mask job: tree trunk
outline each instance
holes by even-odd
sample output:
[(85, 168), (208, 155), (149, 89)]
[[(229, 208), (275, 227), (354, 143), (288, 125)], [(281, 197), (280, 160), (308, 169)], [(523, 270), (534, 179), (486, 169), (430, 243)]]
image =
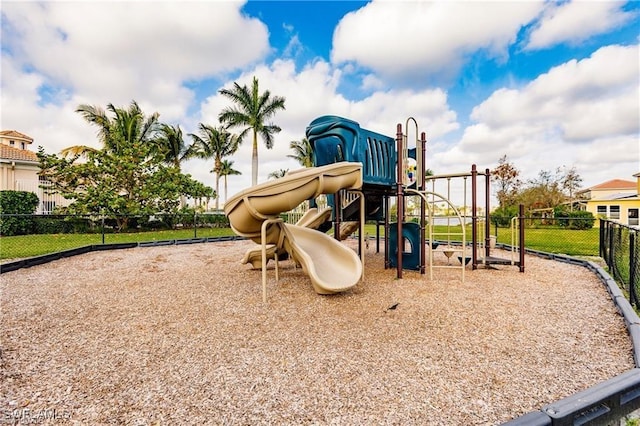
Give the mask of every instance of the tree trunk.
[(252, 186), (253, 186), (257, 185), (258, 167), (258, 153), (257, 134), (255, 130), (253, 132), (253, 136), (252, 159)]
[(219, 197), (220, 199), (219, 192), (219, 183), (220, 177), (219, 173), (216, 173), (216, 200), (215, 207), (216, 211), (219, 210)]
[(224, 178), (224, 184), (225, 196), (224, 201), (226, 206), (226, 202), (228, 197), (228, 186), (227, 175), (225, 175)]

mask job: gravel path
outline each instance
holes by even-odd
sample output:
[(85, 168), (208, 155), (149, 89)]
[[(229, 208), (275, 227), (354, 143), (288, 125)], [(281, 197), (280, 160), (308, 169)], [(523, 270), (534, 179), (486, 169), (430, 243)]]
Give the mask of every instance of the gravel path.
[(316, 296), (307, 277), (289, 262), (282, 262), (279, 283), (270, 269), (267, 305), (261, 303), (261, 273), (238, 263), (252, 242), (241, 241), (95, 252), (0, 275), (0, 423), (17, 413), (54, 415), (73, 424), (403, 424), (457, 424), (476, 425), (499, 424), (633, 368), (632, 347), (623, 323), (601, 283), (586, 268), (528, 256), (526, 274), (508, 266), (466, 272), (466, 282), (461, 284), (459, 271), (435, 269), (433, 282), (415, 272), (404, 271), (404, 280), (395, 280), (395, 270), (383, 270), (384, 256), (367, 250), (365, 281), (346, 293), (330, 296)]

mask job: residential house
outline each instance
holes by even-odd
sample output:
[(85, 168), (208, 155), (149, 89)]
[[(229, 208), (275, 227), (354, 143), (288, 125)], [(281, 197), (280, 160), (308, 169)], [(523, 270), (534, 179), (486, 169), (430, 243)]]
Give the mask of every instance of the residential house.
[(578, 192), (578, 196), (584, 199), (585, 210), (589, 211), (595, 216), (617, 221), (623, 224), (631, 226), (640, 226), (640, 219), (639, 215), (640, 207), (640, 173), (632, 175), (636, 178), (636, 181), (631, 181), (619, 179), (613, 179)]
[(0, 134), (0, 190), (12, 190), (33, 192), (38, 196), (40, 202), (36, 213), (51, 213), (56, 205), (64, 205), (66, 201), (59, 195), (47, 194), (43, 187), (48, 183), (39, 179), (39, 161), (36, 153), (31, 150), (33, 138), (14, 130), (2, 130)]

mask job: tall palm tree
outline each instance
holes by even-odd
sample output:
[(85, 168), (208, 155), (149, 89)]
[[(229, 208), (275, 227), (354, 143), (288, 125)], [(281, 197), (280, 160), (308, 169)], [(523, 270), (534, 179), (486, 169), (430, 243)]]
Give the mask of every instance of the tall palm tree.
[(252, 133), (252, 185), (257, 185), (258, 167), (258, 133), (262, 138), (268, 150), (273, 147), (273, 135), (281, 131), (279, 126), (266, 123), (279, 110), (285, 110), (285, 97), (272, 96), (268, 89), (260, 95), (258, 80), (254, 75), (252, 87), (241, 86), (235, 81), (232, 89), (221, 89), (219, 93), (229, 98), (235, 105), (223, 109), (219, 116), (220, 122), (230, 127), (242, 127), (239, 137), (241, 141), (251, 129)]
[[(185, 143), (182, 130), (178, 124), (174, 126), (162, 123), (159, 127), (159, 134), (156, 140), (158, 147), (164, 154), (164, 162), (169, 165), (173, 165), (178, 171), (181, 171), (181, 163), (193, 157), (194, 153), (190, 146)], [(180, 207), (183, 207), (187, 203), (184, 195), (180, 196)]]
[(156, 140), (161, 150), (165, 153), (164, 161), (166, 164), (175, 166), (180, 171), (182, 162), (187, 160), (193, 157), (193, 150), (185, 142), (182, 130), (178, 124), (174, 126), (162, 123), (159, 127), (159, 134)]
[(271, 179), (278, 179), (283, 177), (287, 174), (288, 170), (289, 169), (280, 169), (269, 173), (268, 178)]
[[(118, 108), (108, 103), (106, 111), (100, 107), (85, 104), (81, 104), (76, 110), (87, 121), (98, 126), (98, 137), (104, 150), (117, 154), (123, 147), (136, 143), (152, 143), (159, 126), (158, 121), (159, 116), (157, 112), (146, 118), (136, 101), (132, 101), (128, 109)], [(96, 148), (80, 145), (66, 148), (61, 151), (62, 155), (83, 155), (90, 151), (96, 151)], [(107, 114), (111, 113), (112, 117)]]
[(225, 204), (228, 196), (228, 186), (227, 177), (233, 175), (240, 175), (241, 172), (233, 168), (233, 161), (227, 160), (223, 160), (220, 164), (220, 169), (216, 172), (224, 178), (224, 182)]
[(312, 146), (306, 137), (299, 141), (290, 141), (290, 149), (294, 150), (294, 155), (287, 155), (287, 157), (292, 158), (299, 162), (303, 167), (312, 167), (314, 162)]
[(205, 159), (214, 158), (214, 166), (212, 171), (216, 173), (216, 210), (219, 209), (219, 187), (220, 173), (222, 160), (236, 152), (239, 143), (239, 139), (238, 135), (231, 134), (225, 128), (221, 127), (216, 128), (212, 126), (199, 123), (199, 134), (190, 134), (193, 140), (192, 149), (194, 157)]

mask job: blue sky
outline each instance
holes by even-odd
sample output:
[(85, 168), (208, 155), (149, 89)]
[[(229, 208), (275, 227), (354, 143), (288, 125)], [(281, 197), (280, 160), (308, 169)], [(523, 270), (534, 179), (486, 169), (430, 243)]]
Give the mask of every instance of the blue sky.
[[(438, 174), (466, 172), (474, 162), (482, 169), (495, 167), (500, 157), (506, 154), (526, 179), (535, 178), (539, 171), (575, 166), (587, 187), (614, 178), (631, 180), (640, 170), (640, 52), (640, 2), (488, 2), (472, 1), (460, 2), (379, 1), (367, 2), (261, 1), (240, 2), (212, 1), (129, 1), (51, 2), (3, 1), (0, 6), (2, 14), (1, 129), (14, 129), (31, 136), (50, 153), (75, 144), (96, 145), (95, 130), (74, 111), (79, 104), (126, 106), (135, 99), (148, 114), (158, 111), (163, 122), (180, 125), (185, 134), (197, 131), (198, 122), (217, 125), (217, 115), (228, 103), (217, 90), (258, 77), (261, 87), (286, 98), (287, 109), (274, 118), (282, 128), (272, 151), (260, 146), (259, 182), (265, 181), (269, 172), (299, 167), (287, 157), (289, 141), (302, 139), (306, 125), (321, 114), (341, 115), (359, 122), (365, 128), (393, 136), (396, 125), (413, 116), (428, 136), (428, 166)], [(230, 178), (230, 194), (250, 185), (250, 143), (246, 141), (232, 160), (243, 175)], [(212, 165), (199, 159), (184, 164), (185, 171), (213, 187)]]

